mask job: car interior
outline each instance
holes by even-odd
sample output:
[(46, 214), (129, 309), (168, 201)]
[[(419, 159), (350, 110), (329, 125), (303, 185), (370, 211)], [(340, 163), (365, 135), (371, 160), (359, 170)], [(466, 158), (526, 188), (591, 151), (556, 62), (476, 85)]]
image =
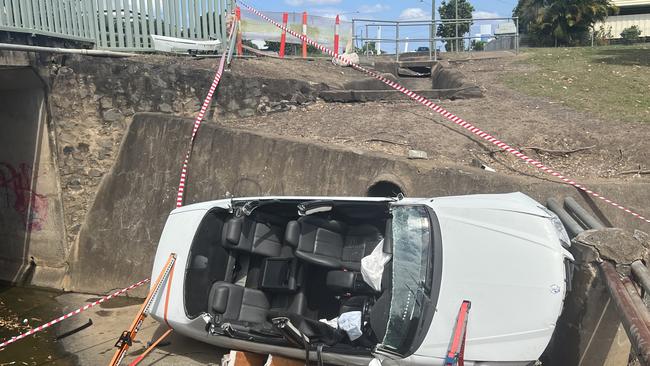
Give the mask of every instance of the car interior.
[[(389, 201), (318, 201), (272, 200), (234, 201), (232, 210), (212, 209), (203, 219), (193, 240), (185, 276), (184, 299), (186, 314), (191, 318), (208, 314), (208, 329), (211, 333), (260, 342), (313, 350), (355, 354), (368, 354), (373, 347), (383, 339), (388, 321), (391, 292), (391, 260), (384, 266), (380, 291), (376, 290), (365, 282), (361, 273), (361, 260), (380, 244), (382, 253), (392, 254), (390, 239), (391, 221)], [(325, 321), (339, 318), (343, 314), (355, 311), (361, 313), (361, 336), (352, 338), (334, 323)]]

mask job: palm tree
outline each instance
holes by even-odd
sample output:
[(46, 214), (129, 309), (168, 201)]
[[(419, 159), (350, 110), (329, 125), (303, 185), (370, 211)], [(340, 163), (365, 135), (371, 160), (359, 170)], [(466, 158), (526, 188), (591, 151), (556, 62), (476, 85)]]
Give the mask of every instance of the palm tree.
[(522, 27), (521, 31), (535, 36), (538, 42), (542, 44), (554, 43), (557, 47), (558, 44), (571, 45), (577, 44), (587, 36), (595, 23), (616, 12), (617, 8), (612, 5), (609, 0), (520, 0), (513, 12), (513, 16), (519, 16)]

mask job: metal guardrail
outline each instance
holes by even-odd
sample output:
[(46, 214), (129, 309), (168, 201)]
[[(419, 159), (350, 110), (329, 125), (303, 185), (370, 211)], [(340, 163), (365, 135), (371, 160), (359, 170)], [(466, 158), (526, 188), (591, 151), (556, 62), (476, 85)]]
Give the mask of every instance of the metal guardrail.
[(0, 0), (0, 30), (43, 35), (94, 43), (96, 48), (135, 51), (147, 51), (154, 47), (149, 35), (159, 35), (179, 38), (200, 40), (219, 39), (225, 46), (226, 38), (226, 17), (232, 6), (232, 2), (228, 0), (40, 0)]
[[(459, 25), (469, 23), (485, 22), (489, 23), (504, 22), (512, 22), (517, 32), (510, 34), (493, 35), (493, 38), (508, 38), (513, 39), (513, 48), (517, 54), (519, 50), (519, 46), (518, 17), (507, 18), (499, 17), (496, 18), (458, 19), (428, 20), (413, 20), (409, 21), (368, 19), (356, 18), (352, 19), (353, 41), (356, 45), (357, 41), (361, 42), (362, 48), (366, 50), (365, 55), (368, 56), (368, 47), (364, 47), (370, 42), (375, 42), (394, 45), (396, 61), (399, 61), (401, 45), (408, 42), (417, 43), (428, 43), (429, 59), (437, 60), (437, 55), (436, 45), (440, 42), (452, 42), (456, 43), (455, 50), (457, 52), (465, 48), (458, 45), (463, 44), (467, 41), (476, 40), (476, 36), (466, 35), (459, 35), (456, 37), (440, 37), (436, 36), (437, 26), (442, 24), (447, 25)], [(419, 27), (427, 31), (421, 30), (421, 34), (414, 38), (410, 37), (404, 37), (404, 29)], [(381, 27), (393, 29), (394, 37), (381, 37)], [(377, 36), (369, 37), (370, 29), (376, 29), (372, 32)], [(361, 37), (357, 33), (357, 28), (362, 28)], [(365, 36), (363, 31), (365, 27)]]

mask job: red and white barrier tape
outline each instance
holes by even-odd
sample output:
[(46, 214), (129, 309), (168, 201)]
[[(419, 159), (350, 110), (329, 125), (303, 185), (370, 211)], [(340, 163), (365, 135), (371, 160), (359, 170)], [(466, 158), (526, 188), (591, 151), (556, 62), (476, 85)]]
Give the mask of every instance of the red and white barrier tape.
[(650, 223), (649, 219), (589, 189), (581, 184), (559, 172), (554, 170), (540, 162), (531, 158), (509, 145), (501, 141), (484, 131), (446, 110), (442, 107), (395, 82), (387, 79), (377, 73), (351, 62), (346, 58), (323, 46), (307, 37), (297, 33), (271, 19), (259, 11), (240, 0), (237, 0), (243, 7), (270, 23), (295, 37), (344, 62), (352, 67), (369, 75), (381, 81), (441, 115), (455, 124), (460, 126), (487, 141), (491, 143), (544, 172), (558, 178), (564, 182), (577, 188), (619, 209), (624, 211), (645, 222)]
[(84, 306), (59, 317), (19, 335), (1, 343), (0, 344), (0, 349), (19, 340), (34, 334), (62, 321), (80, 313), (90, 308), (100, 304), (110, 299), (142, 285), (150, 281), (151, 280), (147, 278), (131, 285), (131, 286), (125, 288), (85, 305)]
[[(225, 64), (227, 52), (224, 52), (221, 57), (215, 76), (194, 123), (189, 145), (188, 150), (183, 161), (179, 185), (178, 187), (177, 194), (176, 207), (181, 207), (183, 204), (183, 200), (187, 179), (187, 171), (195, 137), (210, 104), (217, 87), (220, 81)], [(233, 37), (234, 28), (236, 22), (233, 20), (230, 30), (231, 37)]]

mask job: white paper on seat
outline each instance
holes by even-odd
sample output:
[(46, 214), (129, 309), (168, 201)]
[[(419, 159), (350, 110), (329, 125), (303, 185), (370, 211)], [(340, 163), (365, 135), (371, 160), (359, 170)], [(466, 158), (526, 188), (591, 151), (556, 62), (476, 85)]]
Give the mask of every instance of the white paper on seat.
[(381, 291), (381, 282), (385, 264), (391, 259), (391, 255), (383, 252), (383, 244), (384, 240), (382, 239), (373, 250), (370, 254), (361, 259), (361, 271), (364, 281), (376, 291)]

